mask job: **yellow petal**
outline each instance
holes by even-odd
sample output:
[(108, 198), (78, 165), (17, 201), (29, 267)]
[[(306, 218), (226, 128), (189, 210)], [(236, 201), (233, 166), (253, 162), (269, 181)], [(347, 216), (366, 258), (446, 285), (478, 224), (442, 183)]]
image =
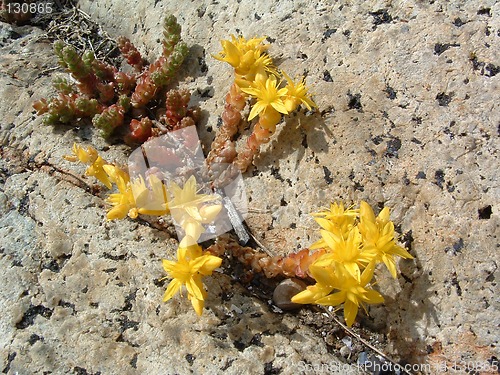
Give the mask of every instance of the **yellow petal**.
[[(206, 262), (210, 262), (209, 264), (214, 261), (212, 258), (220, 259), (220, 258), (207, 254), (200, 256), (190, 262), (190, 268), (191, 272), (195, 273), (200, 271), (203, 267)], [(209, 269), (207, 265), (207, 267), (207, 272)], [(215, 267), (214, 268), (218, 267), (220, 264)]]
[(317, 217), (315, 217), (314, 220), (325, 230), (331, 232), (335, 232), (336, 230), (336, 226), (329, 220), (323, 218)]
[(192, 297), (193, 298), (190, 298), (192, 305), (195, 311), (198, 316), (202, 316), (204, 305), (204, 300), (202, 299), (200, 300), (196, 298)]
[(260, 90), (253, 87), (241, 87), (241, 91), (243, 91), (245, 93), (253, 96), (256, 97), (259, 95), (260, 91)]
[(110, 220), (123, 219), (127, 216), (129, 208), (125, 205), (118, 205), (108, 211), (107, 215), (107, 219)]
[(358, 306), (350, 301), (348, 300), (347, 300), (344, 305), (344, 316), (346, 323), (348, 327), (351, 327), (354, 322), (358, 312)]
[(203, 218), (203, 223), (206, 224), (213, 222), (213, 221), (222, 209), (222, 205), (220, 204), (215, 204), (213, 205), (206, 205), (201, 207), (199, 211), (200, 214)]
[[(179, 247), (179, 248), (188, 249), (189, 249), (189, 253), (192, 260), (198, 256), (192, 256), (192, 253), (191, 248), (194, 248), (192, 247), (197, 246), (197, 239), (195, 239), (188, 235), (185, 235), (180, 242)], [(201, 252), (200, 250), (200, 254), (201, 256)]]
[(224, 55), (223, 61), (227, 62), (234, 67), (238, 66), (240, 62), (240, 52), (236, 46), (234, 44), (227, 40), (222, 40), (221, 43), (224, 50), (223, 52), (225, 56)]
[(326, 242), (322, 239), (319, 240), (315, 242), (311, 245), (309, 247), (310, 250), (313, 250), (322, 248), (326, 248), (327, 246)]
[(384, 299), (382, 295), (378, 292), (374, 290), (367, 290), (365, 297), (365, 301), (368, 303), (372, 304), (376, 304), (383, 303), (384, 301)]
[(382, 259), (384, 263), (387, 267), (391, 274), (394, 279), (398, 278), (397, 277), (397, 270), (395, 265), (395, 261), (393, 257), (392, 256), (388, 256), (384, 254), (383, 256), (382, 254)]
[(71, 162), (75, 162), (79, 161), (78, 157), (74, 155), (64, 155), (63, 158), (64, 159)]
[(313, 109), (311, 108), (316, 108), (317, 106), (310, 98), (306, 97), (303, 97), (300, 99), (302, 103), (302, 105), (303, 103), (310, 112)]
[(203, 219), (201, 215), (200, 214), (198, 207), (190, 205), (187, 205), (184, 207), (183, 208), (190, 217), (191, 215), (191, 218), (199, 222), (201, 222)]
[(171, 206), (177, 204), (178, 196), (179, 198), (182, 193), (182, 190), (177, 183), (173, 182), (171, 182), (168, 187), (169, 193), (171, 194), (172, 198)]
[(354, 278), (359, 282), (360, 280), (360, 270), (358, 264), (357, 264), (354, 262), (346, 262), (342, 263), (344, 267), (348, 273), (350, 275)]
[(340, 242), (340, 238), (339, 238), (332, 233), (328, 231), (324, 230), (320, 230), (320, 232), (324, 240), (330, 249), (334, 250), (338, 248)]
[(196, 179), (194, 175), (191, 175), (184, 185), (184, 190), (191, 192), (194, 194), (196, 192), (196, 188), (197, 184)]
[(259, 67), (255, 72), (255, 76), (254, 81), (257, 82), (264, 83), (268, 78), (268, 73), (267, 75), (268, 69), (267, 71), (265, 67), (259, 66)]
[(295, 295), (291, 298), (292, 303), (305, 304), (311, 304), (315, 302), (315, 294), (313, 293), (308, 289), (305, 290)]
[(358, 290), (355, 290), (358, 288), (354, 288), (354, 291), (357, 293), (354, 293), (350, 291), (346, 292), (346, 302), (349, 301), (359, 307), (359, 303), (358, 298), (362, 298), (362, 297), (361, 293), (360, 295)]
[(331, 287), (332, 290), (335, 285), (336, 279), (333, 267), (327, 267), (317, 266), (316, 262), (309, 266), (309, 271), (318, 284)]
[(327, 246), (327, 245), (324, 239), (323, 239), (316, 241), (316, 242), (309, 246), (309, 250), (313, 250), (326, 248)]
[(186, 236), (189, 236), (192, 240), (196, 241), (200, 238), (201, 234), (205, 232), (205, 230), (203, 226), (198, 222), (194, 220), (189, 220), (191, 221), (186, 221), (182, 226), (185, 232)]
[(222, 262), (222, 259), (218, 257), (210, 255), (206, 255), (207, 257), (203, 264), (199, 269), (198, 272), (203, 275), (211, 275), (213, 271), (214, 270), (220, 266)]
[(173, 279), (169, 284), (164, 294), (163, 301), (165, 302), (172, 298), (179, 290), (182, 284), (179, 280), (175, 279)]
[(200, 279), (198, 278), (195, 279), (194, 277), (189, 279), (186, 282), (186, 286), (188, 293), (195, 297), (196, 299), (203, 300), (203, 295), (201, 289), (203, 289), (203, 284), (202, 284)]
[(266, 106), (259, 102), (257, 102), (253, 105), (248, 118), (248, 121), (250, 121), (254, 118), (260, 113), (264, 110), (265, 110)]
[(366, 220), (371, 222), (375, 222), (375, 216), (371, 207), (367, 202), (363, 201), (361, 201), (360, 204), (360, 216), (361, 220)]
[(143, 208), (139, 208), (138, 211), (139, 214), (141, 214), (153, 216), (161, 216), (169, 213), (169, 210), (165, 208), (160, 208), (156, 210), (152, 209)]
[(384, 207), (377, 217), (378, 220), (384, 222), (385, 222), (389, 221), (390, 215), (390, 210), (388, 207)]
[(375, 262), (373, 259), (366, 267), (362, 274), (361, 273), (360, 284), (363, 286), (367, 285), (372, 279), (373, 277), (375, 266)]
[(344, 302), (346, 298), (346, 294), (344, 291), (340, 291), (329, 295), (320, 299), (319, 299), (315, 302), (318, 304), (330, 306), (336, 306)]
[(174, 268), (176, 267), (177, 263), (169, 260), (163, 259), (162, 260), (162, 265), (164, 269), (167, 273), (171, 273)]
[(410, 259), (414, 259), (414, 257), (410, 254), (403, 248), (395, 244), (392, 247), (390, 252), (403, 258)]
[(278, 100), (280, 101), (276, 100), (272, 102), (271, 101), (271, 106), (277, 111), (283, 114), (287, 114), (289, 113), (286, 108), (283, 102), (284, 101)]

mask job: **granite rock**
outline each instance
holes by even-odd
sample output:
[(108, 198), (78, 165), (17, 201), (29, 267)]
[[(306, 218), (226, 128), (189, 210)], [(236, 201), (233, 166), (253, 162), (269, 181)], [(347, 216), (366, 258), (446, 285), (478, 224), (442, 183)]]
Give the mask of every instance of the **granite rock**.
[[(193, 100), (204, 112), (198, 129), (204, 143), (209, 147), (232, 75), (230, 68), (210, 57), (220, 51), (219, 41), (234, 33), (249, 36), (267, 35), (276, 64), (293, 76), (305, 75), (320, 110), (310, 113), (302, 112), (288, 117), (244, 177), (250, 203), (249, 228), (268, 249), (282, 255), (308, 246), (318, 238), (318, 230), (309, 214), (337, 199), (352, 204), (364, 199), (374, 206), (389, 206), (404, 243), (416, 260), (399, 262), (401, 276), (394, 281), (382, 267), (377, 271), (378, 285), (387, 303), (370, 308), (370, 317), (360, 316), (360, 325), (369, 332), (384, 336), (380, 350), (401, 362), (434, 366), (421, 372), (434, 373), (445, 364), (465, 371), (467, 363), (492, 369), (498, 358), (498, 328), (500, 321), (498, 290), (499, 207), (498, 156), (500, 130), (498, 101), (499, 83), (500, 5), (495, 1), (324, 1), (182, 2), (123, 0), (79, 1), (79, 6), (114, 37), (125, 35), (152, 59), (161, 51), (161, 21), (166, 12), (176, 15), (183, 28), (183, 37), (192, 48), (177, 83), (194, 91)], [(340, 363), (341, 353), (315, 328), (303, 325), (295, 314), (278, 314), (227, 274), (219, 273), (207, 281), (210, 297), (202, 319), (197, 317), (184, 299), (162, 303), (161, 258), (173, 256), (176, 244), (174, 231), (156, 229), (145, 221), (105, 222), (104, 194), (93, 189), (91, 179), (82, 179), (83, 169), (61, 159), (75, 141), (94, 145), (109, 160), (126, 160), (126, 146), (108, 145), (89, 127), (45, 127), (33, 113), (31, 102), (54, 93), (49, 84), (56, 61), (38, 29), (1, 24), (0, 141), (3, 149), (0, 164), (0, 260), (2, 268), (0, 368), (6, 373), (208, 373), (298, 373), (300, 364)]]

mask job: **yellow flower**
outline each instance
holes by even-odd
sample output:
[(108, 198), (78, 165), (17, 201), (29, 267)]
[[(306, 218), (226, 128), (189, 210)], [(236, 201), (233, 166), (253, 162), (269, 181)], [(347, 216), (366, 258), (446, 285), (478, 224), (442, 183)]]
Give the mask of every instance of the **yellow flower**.
[(364, 251), (361, 247), (362, 238), (357, 227), (353, 227), (346, 238), (343, 238), (341, 234), (325, 230), (321, 230), (321, 234), (329, 252), (321, 256), (315, 263), (319, 265), (337, 263), (346, 270), (349, 275), (359, 281), (361, 276), (361, 268), (370, 262), (373, 257), (373, 255)]
[(160, 216), (168, 213), (167, 196), (166, 187), (158, 177), (152, 174), (148, 178), (148, 188), (142, 176), (130, 181), (130, 177), (127, 172), (117, 166), (108, 164), (103, 167), (110, 180), (117, 186), (119, 193), (112, 194), (107, 198), (107, 202), (114, 206), (107, 214), (108, 220), (122, 219), (128, 216), (134, 220), (140, 214)]
[(114, 207), (107, 212), (107, 220), (123, 219), (128, 215), (131, 219), (136, 219), (139, 213), (135, 201), (128, 174), (116, 166), (110, 165), (105, 165), (104, 169), (116, 185), (119, 191), (119, 193), (110, 194), (106, 201)]
[(317, 284), (309, 286), (303, 291), (292, 297), (291, 301), (295, 303), (308, 304), (316, 303), (316, 301), (328, 295), (339, 283), (338, 279), (332, 269), (331, 265), (319, 264), (316, 262), (310, 265), (308, 271), (315, 280)]
[(287, 81), (286, 90), (287, 88), (287, 95), (285, 101), (285, 106), (288, 112), (293, 112), (300, 104), (304, 104), (309, 111), (314, 107), (317, 107), (311, 98), (307, 91), (305, 84), (305, 78), (295, 83), (286, 73), (282, 71), (282, 75), (283, 74)]
[(103, 168), (107, 163), (102, 157), (98, 155), (97, 151), (92, 147), (88, 146), (86, 150), (82, 147), (74, 143), (72, 150), (73, 155), (68, 155), (64, 156), (64, 159), (73, 162), (79, 161), (85, 164), (90, 164), (85, 173), (86, 175), (95, 177), (105, 185), (109, 190), (112, 186), (112, 183)]
[(261, 53), (267, 50), (271, 46), (262, 44), (262, 43), (267, 37), (253, 38), (246, 40), (244, 37), (240, 36), (236, 39), (234, 35), (230, 35), (235, 46), (240, 50), (242, 54), (244, 54), (249, 51), (257, 51)]
[(193, 307), (198, 315), (201, 317), (204, 305), (204, 301), (207, 295), (201, 280), (202, 276), (211, 275), (214, 269), (218, 268), (222, 262), (221, 258), (208, 254), (202, 255), (202, 250), (200, 246), (196, 244), (188, 247), (183, 247), (179, 246), (177, 253), (177, 262), (167, 260), (163, 259), (163, 267), (168, 274), (173, 279), (169, 284), (163, 298), (165, 302), (172, 298), (179, 291), (184, 284), (188, 293), (188, 298), (191, 302)]
[(315, 213), (312, 213), (312, 216), (318, 217), (322, 217), (335, 223), (339, 224), (346, 220), (349, 220), (349, 222), (354, 222), (355, 218), (359, 215), (359, 209), (355, 209), (349, 208), (345, 209), (343, 203), (330, 203), (330, 210), (326, 210)]
[(112, 164), (107, 164), (103, 166), (103, 168), (109, 179), (112, 183), (117, 184), (118, 184), (118, 181), (122, 180), (127, 183), (131, 180), (130, 179), (129, 175), (124, 169), (119, 167), (119, 166)]
[[(242, 37), (237, 38), (233, 35), (231, 35), (231, 41), (227, 40), (222, 40), (221, 43), (223, 50), (218, 54), (213, 56), (216, 60), (227, 62), (236, 69), (249, 69), (255, 60), (259, 58), (263, 52), (269, 48), (268, 44), (263, 46), (262, 42), (266, 37), (258, 38), (254, 38), (247, 40)], [(247, 72), (242, 73), (246, 74)]]
[(261, 43), (266, 37), (258, 38), (254, 38), (247, 40), (242, 37), (236, 38), (233, 34), (230, 40), (222, 40), (221, 42), (223, 49), (219, 54), (212, 56), (218, 60), (227, 62), (234, 68), (236, 76), (235, 82), (240, 87), (248, 87), (254, 82), (262, 82), (267, 79), (268, 73), (273, 74), (277, 73), (273, 65), (272, 59), (264, 52), (270, 47)]
[(217, 55), (213, 55), (214, 58), (220, 61), (223, 61), (228, 63), (235, 68), (239, 66), (241, 56), (241, 52), (235, 44), (230, 41), (226, 40), (222, 40), (221, 43), (223, 50)]
[[(326, 262), (318, 260), (309, 267), (309, 271), (316, 281), (315, 285), (306, 287), (308, 288), (292, 297), (291, 301), (295, 303), (306, 304), (314, 303), (333, 306), (344, 304), (344, 316), (348, 326), (352, 326), (358, 311), (359, 305), (364, 308), (363, 303), (374, 304), (383, 302), (384, 300), (380, 293), (372, 289), (367, 286), (373, 277), (375, 262), (370, 262), (361, 275), (359, 281), (355, 278), (343, 268), (339, 264)], [(338, 292), (330, 293), (334, 290), (338, 290)]]
[(408, 259), (414, 258), (404, 249), (395, 243), (395, 235), (393, 222), (389, 220), (390, 211), (388, 207), (385, 207), (376, 218), (371, 207), (367, 202), (361, 201), (360, 206), (360, 222), (358, 226), (363, 238), (363, 246), (365, 251), (373, 256), (376, 261), (384, 263), (390, 272), (393, 278), (397, 277), (396, 263), (394, 257), (397, 256)]
[(272, 59), (266, 54), (262, 54), (257, 51), (253, 52), (249, 51), (243, 56), (239, 67), (235, 68), (236, 77), (235, 82), (241, 88), (250, 86), (255, 82), (265, 82), (269, 75), (269, 73), (274, 76), (277, 72), (273, 65)]
[[(355, 224), (359, 210), (350, 208), (344, 209), (343, 203), (338, 204), (336, 203), (331, 203), (330, 210), (326, 210), (315, 213), (311, 213), (317, 223), (325, 230), (334, 233), (338, 233), (345, 238), (346, 238)], [(327, 247), (327, 245), (323, 238), (310, 246), (310, 249), (315, 249)]]
[(338, 276), (338, 284), (334, 286), (339, 291), (317, 300), (315, 302), (322, 305), (336, 306), (343, 303), (345, 323), (350, 327), (353, 323), (358, 313), (359, 306), (361, 306), (366, 310), (363, 303), (376, 304), (384, 302), (384, 299), (380, 293), (372, 289), (367, 286), (373, 277), (375, 262), (371, 262), (362, 273), (360, 280), (354, 278), (339, 267), (334, 271)]
[(171, 214), (176, 223), (184, 230), (186, 237), (196, 242), (205, 230), (202, 224), (207, 224), (212, 223), (221, 210), (223, 205), (219, 202), (220, 197), (216, 195), (198, 194), (195, 176), (191, 176), (186, 182), (182, 188), (175, 183), (171, 183), (168, 190), (170, 195), (169, 206)]
[(284, 114), (289, 114), (283, 102), (283, 98), (287, 93), (287, 88), (278, 89), (279, 84), (278, 84), (276, 76), (270, 75), (265, 82), (254, 82), (253, 87), (247, 88), (242, 88), (242, 91), (258, 99), (252, 107), (248, 120), (250, 121), (258, 115), (267, 111), (275, 111)]
[(160, 216), (168, 213), (169, 211), (167, 200), (167, 191), (165, 186), (161, 180), (155, 175), (149, 175), (148, 180), (149, 188), (147, 187), (142, 175), (131, 182), (131, 187), (138, 213), (147, 215)]

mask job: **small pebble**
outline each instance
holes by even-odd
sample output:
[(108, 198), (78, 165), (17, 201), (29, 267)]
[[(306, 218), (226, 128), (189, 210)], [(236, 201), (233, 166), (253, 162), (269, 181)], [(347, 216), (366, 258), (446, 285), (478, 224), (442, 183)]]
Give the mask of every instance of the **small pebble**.
[(291, 310), (300, 308), (302, 305), (291, 302), (291, 298), (295, 295), (302, 291), (306, 289), (306, 284), (302, 281), (298, 279), (286, 279), (279, 284), (275, 289), (273, 295), (273, 300), (276, 306), (283, 310)]

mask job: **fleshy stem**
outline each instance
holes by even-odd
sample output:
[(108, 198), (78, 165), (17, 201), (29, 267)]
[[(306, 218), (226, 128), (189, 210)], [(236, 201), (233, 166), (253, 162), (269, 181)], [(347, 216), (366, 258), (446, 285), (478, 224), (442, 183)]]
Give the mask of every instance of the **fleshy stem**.
[(141, 72), (143, 65), (143, 59), (140, 53), (137, 49), (128, 38), (122, 36), (117, 39), (117, 44), (123, 57), (125, 58), (128, 64), (134, 68), (137, 72)]
[(44, 99), (36, 101), (33, 105), (34, 109), (37, 110), (37, 115), (41, 115), (47, 113), (43, 120), (46, 125), (58, 123), (58, 122), (67, 123), (78, 118), (89, 117), (93, 116), (103, 110), (103, 106), (99, 104), (96, 99), (90, 99), (73, 93), (71, 94), (61, 94), (48, 100)]
[(92, 60), (90, 55), (80, 57), (74, 47), (67, 45), (65, 46), (63, 41), (56, 41), (54, 44), (54, 49), (55, 53), (59, 58), (59, 63), (70, 72), (73, 77), (78, 81), (78, 87), (81, 93), (87, 95), (92, 98), (98, 94), (97, 87), (98, 78), (93, 72), (91, 66)]
[(163, 54), (165, 57), (169, 57), (173, 51), (175, 46), (180, 42), (181, 27), (178, 23), (175, 16), (171, 15), (167, 15), (164, 20), (164, 29), (163, 36), (164, 34), (163, 49)]
[(156, 61), (150, 65), (148, 70), (139, 78), (136, 88), (131, 97), (132, 101), (132, 106), (135, 108), (140, 108), (145, 106), (152, 100), (162, 87), (166, 85), (174, 75), (179, 68), (188, 52), (188, 46), (183, 42), (179, 42), (174, 48), (172, 54), (168, 57), (162, 56)]
[(170, 129), (175, 130), (179, 128), (179, 124), (183, 118), (185, 118), (188, 114), (188, 106), (191, 96), (190, 92), (186, 88), (181, 90), (171, 90), (167, 92), (166, 97), (166, 114), (165, 114), (167, 125)]
[(152, 136), (152, 129), (153, 123), (149, 118), (145, 117), (140, 120), (132, 119), (129, 125), (129, 133), (125, 137), (125, 142), (130, 145), (139, 143), (139, 144), (143, 143), (147, 140)]
[(105, 109), (102, 113), (97, 115), (93, 117), (92, 122), (95, 127), (100, 129), (101, 133), (104, 138), (108, 138), (113, 132), (116, 128), (122, 126), (124, 121), (124, 115), (126, 111), (124, 107), (117, 104), (113, 104)]
[(170, 15), (165, 18), (164, 25), (164, 31), (163, 56), (150, 65), (148, 69), (138, 80), (136, 88), (131, 97), (131, 103), (134, 108), (140, 108), (146, 106), (155, 96), (172, 78), (181, 65), (188, 52), (188, 46), (182, 41), (180, 41), (180, 36), (181, 28), (174, 16)]

